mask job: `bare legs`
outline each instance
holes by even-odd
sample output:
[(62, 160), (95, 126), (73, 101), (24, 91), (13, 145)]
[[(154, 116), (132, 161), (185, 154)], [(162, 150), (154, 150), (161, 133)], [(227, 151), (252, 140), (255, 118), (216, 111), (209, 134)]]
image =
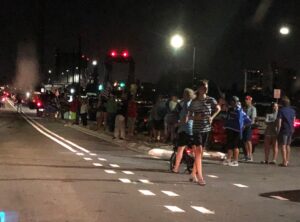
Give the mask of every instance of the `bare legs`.
[(282, 145), (282, 150), (281, 148), (282, 154), (282, 162), (283, 160), (282, 164), (283, 166), (287, 166), (289, 162), (290, 150), (290, 146), (288, 145)]
[(276, 137), (270, 136), (265, 136), (264, 145), (265, 158), (265, 162), (268, 163), (269, 159), (270, 150), (272, 147), (273, 155), (273, 160), (271, 161), (276, 162), (278, 154), (278, 145)]
[(201, 146), (193, 146), (193, 148), (195, 155), (195, 159), (193, 168), (192, 173), (192, 175), (193, 177), (198, 179), (199, 186), (200, 185), (205, 185), (205, 182), (203, 178), (202, 169), (202, 165), (203, 147)]
[(251, 159), (252, 159), (252, 142), (250, 141), (246, 141), (245, 144), (246, 151), (247, 153), (247, 157)]
[(179, 167), (182, 159), (184, 148), (185, 150), (185, 146), (181, 146), (183, 147), (178, 147), (177, 149), (176, 160), (173, 170), (173, 172), (177, 172), (175, 173), (179, 172)]

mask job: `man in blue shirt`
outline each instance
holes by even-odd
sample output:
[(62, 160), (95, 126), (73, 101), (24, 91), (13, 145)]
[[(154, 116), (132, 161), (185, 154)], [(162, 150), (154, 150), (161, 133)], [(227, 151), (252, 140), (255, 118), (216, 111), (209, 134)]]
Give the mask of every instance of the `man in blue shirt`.
[(281, 146), (282, 160), (282, 164), (280, 164), (280, 166), (287, 167), (289, 162), (290, 150), (290, 145), (292, 140), (292, 136), (294, 132), (295, 111), (295, 110), (290, 107), (290, 101), (288, 97), (285, 96), (281, 99), (282, 107), (278, 112), (277, 119), (278, 145)]

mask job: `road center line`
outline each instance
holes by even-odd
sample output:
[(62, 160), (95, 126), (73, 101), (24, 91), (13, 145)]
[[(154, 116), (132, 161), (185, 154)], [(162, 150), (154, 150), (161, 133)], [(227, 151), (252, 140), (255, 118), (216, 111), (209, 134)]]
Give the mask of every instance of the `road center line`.
[(93, 160), (91, 159), (93, 158), (85, 157), (82, 159), (89, 161)]
[(171, 211), (175, 213), (183, 213), (186, 212), (182, 209), (176, 206), (165, 205), (164, 207)]
[(112, 167), (114, 168), (118, 168), (121, 167), (117, 164), (108, 164)]
[(104, 166), (102, 164), (98, 163), (93, 163), (94, 166), (100, 166), (98, 167)]
[(201, 212), (203, 214), (215, 214), (215, 212), (207, 209), (203, 207), (197, 206), (190, 206), (197, 211)]
[(179, 196), (179, 195), (171, 191), (160, 191), (165, 194), (166, 194), (166, 195), (171, 197), (175, 197)]
[(139, 192), (146, 196), (155, 196), (155, 194), (149, 190), (138, 190)]
[(135, 174), (131, 171), (122, 171), (123, 173), (128, 175), (132, 175)]
[(119, 178), (120, 181), (124, 183), (131, 183), (131, 180), (126, 178)]
[(145, 184), (154, 184), (151, 182), (147, 179), (139, 179), (139, 181)]
[(116, 171), (112, 170), (104, 170), (106, 173), (111, 174), (116, 174)]

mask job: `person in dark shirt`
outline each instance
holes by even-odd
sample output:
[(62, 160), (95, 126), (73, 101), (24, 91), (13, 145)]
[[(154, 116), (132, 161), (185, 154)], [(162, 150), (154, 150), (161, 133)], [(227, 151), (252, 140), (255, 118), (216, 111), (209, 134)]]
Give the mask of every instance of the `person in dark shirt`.
[(295, 110), (290, 107), (290, 101), (288, 97), (284, 96), (281, 100), (282, 106), (282, 108), (278, 111), (277, 120), (278, 143), (281, 148), (282, 160), (282, 164), (279, 165), (282, 166), (287, 167), (289, 162), (290, 150), (290, 145), (292, 140), (292, 136), (294, 132), (295, 111)]

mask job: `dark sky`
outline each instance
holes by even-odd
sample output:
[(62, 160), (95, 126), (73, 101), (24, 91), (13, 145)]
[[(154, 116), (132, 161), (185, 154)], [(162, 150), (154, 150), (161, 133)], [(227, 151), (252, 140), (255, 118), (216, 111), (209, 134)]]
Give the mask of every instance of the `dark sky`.
[[(300, 4), (299, 0), (184, 0), (97, 0), (93, 1), (83, 0), (44, 0), (45, 6), (43, 13), (45, 21), (45, 61), (47, 69), (53, 67), (55, 48), (59, 47), (63, 51), (72, 51), (77, 49), (78, 36), (82, 35), (83, 47), (83, 52), (93, 58), (101, 59), (109, 48), (127, 48), (136, 60), (136, 74), (139, 79), (147, 81), (156, 81), (162, 73), (168, 71), (175, 62), (178, 69), (187, 70), (192, 69), (192, 55), (193, 47), (197, 47), (196, 66), (196, 72), (202, 76), (229, 85), (233, 82), (242, 78), (241, 72), (242, 64), (249, 68), (266, 68), (271, 61), (276, 61), (283, 66), (292, 67), (299, 70), (300, 59), (299, 50)], [(15, 75), (15, 68), (17, 49), (19, 44), (25, 41), (35, 41), (39, 22), (38, 9), (38, 0), (32, 1), (2, 0), (0, 10), (1, 17), (0, 66), (0, 76), (11, 78)], [(169, 46), (169, 37), (177, 31), (185, 36), (186, 46), (175, 53)], [(281, 37), (278, 33), (278, 28), (283, 24), (289, 24), (292, 31), (288, 37)], [(269, 5), (268, 9), (255, 16), (259, 7), (262, 3)]]

